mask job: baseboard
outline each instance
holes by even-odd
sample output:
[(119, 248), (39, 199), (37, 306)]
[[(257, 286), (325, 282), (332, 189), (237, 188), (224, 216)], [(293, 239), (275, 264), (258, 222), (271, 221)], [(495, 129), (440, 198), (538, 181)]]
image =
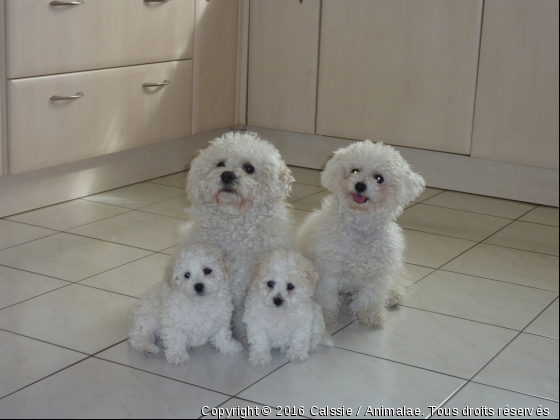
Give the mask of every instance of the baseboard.
[[(475, 158), (467, 156), (403, 147), (396, 147), (419, 173), (423, 175), (430, 187), (526, 202), (559, 207), (559, 171), (508, 163)], [(351, 144), (354, 140), (296, 133), (248, 126), (247, 130), (256, 132), (276, 145), (287, 163), (291, 165), (318, 169), (322, 169), (335, 150)]]
[(197, 151), (205, 147), (208, 142), (228, 131), (229, 128), (209, 132), (171, 141), (121, 152), (24, 174), (0, 176), (0, 218), (71, 200), (178, 172), (188, 168)]

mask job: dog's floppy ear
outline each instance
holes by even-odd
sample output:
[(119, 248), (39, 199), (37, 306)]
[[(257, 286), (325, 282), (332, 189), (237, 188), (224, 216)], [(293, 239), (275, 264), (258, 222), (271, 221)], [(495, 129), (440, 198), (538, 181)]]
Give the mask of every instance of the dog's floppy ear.
[(292, 183), (295, 182), (295, 178), (292, 175), (290, 170), (287, 165), (283, 164), (282, 168), (279, 175), (279, 181), (281, 182), (282, 186), (282, 192), (285, 198), (289, 196), (291, 194), (292, 188)]
[(399, 203), (403, 208), (416, 198), (424, 191), (425, 187), (425, 182), (424, 178), (420, 175), (414, 172), (407, 164), (407, 167), (402, 181), (402, 185), (398, 194), (398, 199)]
[(334, 153), (334, 155), (327, 163), (324, 170), (321, 175), (321, 183), (323, 187), (332, 192), (336, 187), (337, 183), (337, 178), (339, 174), (337, 173), (336, 162), (338, 161), (340, 152), (343, 149), (341, 149)]
[(266, 256), (260, 256), (262, 257), (254, 262), (252, 267), (251, 268), (251, 282), (254, 283), (258, 282), (259, 278), (259, 275), (262, 269), (263, 263), (264, 265)]
[(169, 287), (169, 288), (174, 289), (176, 286), (176, 281), (174, 277), (175, 272), (175, 268), (178, 257), (179, 259), (178, 255), (174, 255), (170, 260), (166, 268), (164, 277), (165, 281)]
[(304, 272), (305, 276), (308, 281), (310, 289), (310, 296), (313, 296), (318, 280), (318, 274), (315, 268), (313, 263), (302, 255), (298, 253), (299, 264), (302, 268)]

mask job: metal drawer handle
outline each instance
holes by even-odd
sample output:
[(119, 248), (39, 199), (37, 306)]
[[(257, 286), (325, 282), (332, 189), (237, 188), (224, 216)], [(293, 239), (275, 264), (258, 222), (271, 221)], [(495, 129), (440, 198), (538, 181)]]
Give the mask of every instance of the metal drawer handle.
[(148, 82), (143, 84), (143, 87), (157, 87), (166, 86), (172, 83), (168, 80), (163, 81), (165, 82), (157, 83), (152, 83)]
[(52, 101), (56, 101), (73, 100), (79, 99), (85, 96), (83, 93), (80, 92), (75, 95), (71, 96), (53, 96), (49, 99)]
[(169, 2), (172, 0), (143, 0), (147, 3), (162, 3)]
[(55, 6), (77, 6), (85, 4), (83, 0), (77, 0), (75, 1), (54, 1), (50, 2), (50, 5)]

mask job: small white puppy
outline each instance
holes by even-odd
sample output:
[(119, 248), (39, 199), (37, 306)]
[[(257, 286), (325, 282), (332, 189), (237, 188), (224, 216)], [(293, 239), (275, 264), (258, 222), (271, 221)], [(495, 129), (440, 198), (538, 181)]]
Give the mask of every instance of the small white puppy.
[(226, 251), (231, 264), (233, 302), (235, 307), (233, 321), (235, 336), (245, 342), (246, 336), (242, 321), (243, 304), (250, 281), (252, 265), (260, 256), (276, 249), (295, 249), (296, 245), (290, 209), (285, 200), (291, 191), (291, 184), (294, 180), (276, 148), (253, 133), (231, 132), (215, 140), (193, 160), (187, 181), (187, 193), (192, 204), (189, 210), (190, 221), (183, 228), (181, 234), (182, 245), (200, 242), (212, 244)]
[(425, 189), (424, 179), (413, 171), (397, 150), (381, 143), (375, 144), (368, 140), (337, 151), (322, 174), (322, 185), (334, 194), (323, 200), (322, 209), (311, 215), (301, 227), (298, 238), (300, 250), (315, 263), (319, 276), (315, 299), (323, 308), (327, 324), (337, 320), (342, 295), (350, 295), (351, 301), (350, 309), (353, 316), (363, 325), (369, 327), (381, 326), (387, 315), (387, 307), (399, 304), (403, 291), (402, 283), (403, 257), (405, 243), (402, 231), (396, 222), (406, 205), (418, 196)]
[(253, 280), (247, 296), (243, 321), (246, 325), (250, 351), (249, 361), (252, 365), (263, 366), (270, 364), (272, 358), (270, 349), (279, 348), (291, 361), (303, 361), (307, 359), (309, 352), (315, 350), (319, 343), (332, 347), (330, 336), (323, 339), (325, 332), (325, 324), (320, 306), (312, 300), (318, 276), (311, 262), (299, 253), (279, 250), (267, 255), (257, 262), (253, 269)]
[(234, 354), (242, 351), (242, 345), (234, 340), (231, 333), (231, 319), (233, 308), (227, 277), (224, 253), (216, 247), (198, 244), (199, 245), (181, 249), (169, 264), (164, 281), (152, 287), (144, 297), (134, 304), (129, 315), (129, 334), (131, 346), (150, 357), (159, 353), (158, 343), (162, 345), (167, 359), (172, 364), (179, 365), (189, 361), (188, 349), (203, 346), (210, 343), (223, 353)]

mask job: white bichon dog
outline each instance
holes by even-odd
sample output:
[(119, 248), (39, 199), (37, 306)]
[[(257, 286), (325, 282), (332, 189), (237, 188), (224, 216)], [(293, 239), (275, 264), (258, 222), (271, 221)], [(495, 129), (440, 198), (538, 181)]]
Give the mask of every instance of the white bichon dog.
[(270, 364), (272, 358), (270, 349), (279, 348), (291, 361), (303, 361), (307, 359), (309, 352), (315, 349), (320, 343), (326, 346), (332, 346), (331, 338), (325, 335), (325, 323), (320, 306), (312, 300), (318, 276), (311, 262), (299, 253), (279, 250), (265, 256), (254, 265), (253, 272), (253, 280), (247, 296), (243, 321), (246, 325), (250, 351), (249, 361), (252, 365), (263, 366)]
[(211, 344), (223, 353), (234, 354), (242, 351), (242, 345), (231, 337), (231, 318), (233, 309), (224, 252), (213, 246), (197, 245), (180, 250), (168, 266), (165, 280), (151, 288), (145, 296), (133, 305), (129, 315), (129, 334), (131, 346), (150, 357), (159, 354), (158, 344), (162, 345), (167, 359), (171, 364), (179, 365), (189, 361), (188, 349)]
[(181, 243), (205, 242), (214, 245), (226, 251), (231, 263), (231, 280), (234, 308), (233, 325), (235, 336), (245, 342), (246, 336), (242, 321), (243, 304), (251, 277), (251, 268), (255, 260), (264, 254), (277, 249), (292, 249), (296, 247), (290, 208), (285, 200), (291, 191), (291, 185), (294, 179), (276, 148), (253, 133), (231, 132), (214, 141), (193, 160), (187, 181), (187, 193), (192, 205), (189, 211), (190, 221), (182, 228)]
[(348, 147), (337, 151), (322, 174), (322, 185), (334, 194), (324, 200), (322, 209), (311, 215), (301, 227), (298, 238), (300, 250), (315, 263), (319, 276), (315, 299), (323, 307), (326, 323), (334, 323), (337, 319), (342, 295), (350, 296), (351, 301), (350, 310), (354, 318), (366, 327), (380, 327), (387, 316), (387, 307), (397, 305), (402, 297), (403, 289), (402, 272), (404, 268), (403, 255), (405, 244), (403, 233), (396, 220), (407, 204), (421, 194), (425, 186), (424, 179), (413, 171), (397, 150), (384, 144), (375, 144), (369, 141), (355, 143)]

